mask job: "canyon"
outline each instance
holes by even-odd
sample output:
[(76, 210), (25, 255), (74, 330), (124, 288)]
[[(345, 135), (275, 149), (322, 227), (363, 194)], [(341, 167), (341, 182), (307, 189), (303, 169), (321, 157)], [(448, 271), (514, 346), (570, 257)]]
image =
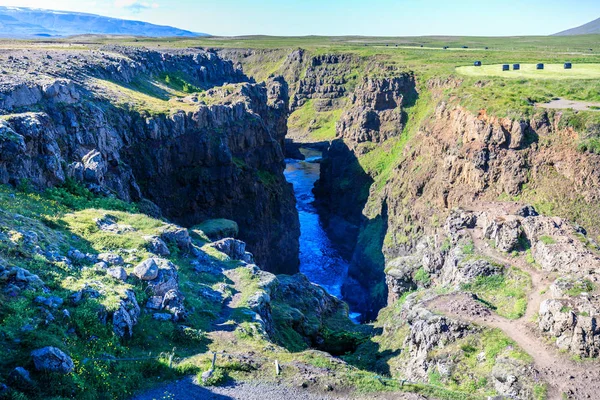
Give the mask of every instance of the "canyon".
[[(503, 115), (482, 99), (472, 109), (472, 90), (485, 90), (496, 83), (406, 65), (406, 61), (334, 49), (213, 47), (172, 49), (93, 44), (86, 50), (42, 48), (2, 50), (0, 68), (4, 72), (0, 89), (0, 172), (2, 215), (0, 281), (3, 303), (0, 342), (8, 351), (0, 370), (0, 394), (46, 397), (110, 391), (109, 397), (132, 398), (141, 388), (184, 393), (177, 383), (162, 387), (159, 383), (197, 373), (193, 385), (228, 379), (293, 388), (294, 394), (327, 398), (480, 398), (593, 398), (599, 373), (600, 333), (598, 329), (600, 262), (599, 244), (600, 155), (590, 150), (598, 130), (594, 119), (579, 124), (582, 114), (539, 108)], [(146, 357), (147, 352), (159, 353), (156, 364), (145, 359), (133, 368), (128, 379), (121, 359)], [(148, 374), (156, 378), (140, 387), (133, 378)], [(102, 374), (112, 377), (110, 389), (103, 388)], [(284, 372), (271, 378), (273, 362)], [(212, 354), (220, 360), (211, 366)]]

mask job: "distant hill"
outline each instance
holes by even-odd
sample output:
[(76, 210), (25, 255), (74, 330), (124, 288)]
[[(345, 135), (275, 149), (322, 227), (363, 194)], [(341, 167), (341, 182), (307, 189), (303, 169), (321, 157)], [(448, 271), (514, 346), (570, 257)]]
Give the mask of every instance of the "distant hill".
[(560, 32), (555, 34), (554, 36), (582, 35), (589, 34), (600, 34), (600, 18), (595, 20), (581, 26)]
[(155, 25), (150, 23), (112, 18), (92, 14), (17, 7), (0, 7), (0, 37), (5, 38), (61, 37), (66, 36), (86, 34), (119, 35), (156, 37), (208, 36), (207, 34), (188, 31), (168, 26)]

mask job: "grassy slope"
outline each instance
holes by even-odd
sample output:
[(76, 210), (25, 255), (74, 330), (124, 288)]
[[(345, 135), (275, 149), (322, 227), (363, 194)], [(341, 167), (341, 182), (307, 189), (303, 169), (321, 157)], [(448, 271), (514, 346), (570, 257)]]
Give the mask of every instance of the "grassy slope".
[[(39, 254), (26, 242), (24, 233), (35, 231), (38, 236), (38, 245), (44, 249), (56, 248), (63, 255), (73, 248), (89, 253), (115, 252), (131, 263), (125, 268), (129, 274), (137, 262), (150, 256), (143, 236), (159, 233), (165, 222), (139, 213), (137, 206), (112, 199), (94, 197), (90, 192), (73, 184), (66, 186), (40, 193), (0, 186), (0, 255), (6, 265), (23, 267), (40, 276), (52, 294), (66, 300), (58, 310), (51, 310), (57, 320), (45, 324), (45, 311), (34, 303), (35, 296), (46, 295), (42, 290), (26, 290), (15, 299), (0, 292), (0, 346), (6, 350), (0, 362), (0, 384), (7, 377), (11, 369), (18, 365), (34, 371), (30, 356), (32, 349), (50, 345), (61, 348), (73, 358), (76, 370), (68, 375), (32, 372), (33, 387), (22, 387), (11, 395), (15, 398), (67, 398), (73, 396), (79, 399), (128, 398), (137, 390), (192, 373), (199, 373), (209, 368), (212, 351), (229, 354), (218, 358), (218, 373), (213, 383), (221, 383), (229, 379), (278, 381), (282, 378), (294, 386), (302, 382), (304, 365), (328, 371), (319, 378), (319, 388), (329, 385), (345, 390), (364, 392), (402, 390), (433, 394), (447, 399), (464, 398), (462, 394), (422, 385), (407, 385), (401, 388), (397, 380), (384, 380), (372, 372), (343, 363), (324, 353), (311, 351), (293, 330), (281, 330), (278, 340), (284, 347), (273, 343), (264, 335), (247, 306), (247, 300), (260, 288), (260, 284), (245, 267), (206, 246), (206, 236), (196, 228), (192, 236), (197, 250), (205, 253), (210, 264), (224, 269), (224, 273), (196, 273), (190, 260), (170, 245), (171, 256), (166, 257), (178, 266), (180, 289), (184, 294), (189, 315), (183, 325), (153, 320), (150, 313), (142, 312), (131, 339), (121, 340), (113, 333), (111, 323), (103, 324), (98, 313), (115, 310), (125, 290), (133, 290), (142, 309), (148, 296), (143, 285), (132, 279), (122, 282), (108, 277), (104, 271), (84, 262), (74, 268)], [(232, 332), (217, 330), (214, 325), (222, 313), (221, 302), (198, 294), (203, 291), (224, 287), (225, 299), (240, 292), (240, 299), (229, 319), (234, 328)], [(335, 341), (346, 342), (352, 334), (347, 329), (347, 317), (336, 316), (326, 322), (325, 339), (335, 345)], [(121, 224), (130, 226), (134, 230), (116, 233), (99, 230), (94, 221), (108, 213)], [(72, 304), (67, 297), (86, 285), (98, 289), (101, 294), (99, 298), (88, 298), (78, 305)], [(276, 301), (273, 305), (276, 328), (285, 326), (285, 321), (278, 316), (278, 310), (299, 313), (285, 304)], [(273, 364), (276, 359), (282, 365), (284, 373), (279, 379), (273, 376)], [(61, 317), (63, 308), (69, 311), (70, 318)], [(169, 354), (174, 354), (174, 362), (170, 365)], [(112, 357), (129, 361), (111, 361)]]
[(335, 125), (341, 116), (342, 110), (340, 109), (329, 111), (320, 112), (315, 110), (313, 101), (309, 100), (301, 107), (290, 115), (288, 126), (290, 131), (297, 130), (308, 130), (308, 136), (312, 142), (317, 142), (335, 139), (336, 135)]

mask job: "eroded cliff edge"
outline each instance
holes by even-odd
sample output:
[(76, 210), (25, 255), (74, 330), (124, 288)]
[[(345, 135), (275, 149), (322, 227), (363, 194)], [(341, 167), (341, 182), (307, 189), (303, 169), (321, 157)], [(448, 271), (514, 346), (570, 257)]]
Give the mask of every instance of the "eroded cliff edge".
[(286, 134), (289, 96), (286, 82), (278, 77), (261, 84), (250, 83), (242, 71), (213, 53), (200, 51), (164, 53), (128, 48), (109, 47), (96, 51), (45, 52), (37, 50), (7, 53), (1, 68), (11, 77), (3, 80), (0, 108), (3, 112), (0, 176), (2, 183), (29, 184), (41, 188), (64, 184), (69, 178), (84, 183), (96, 192), (146, 204), (148, 212), (166, 217), (189, 227), (209, 218), (229, 218), (239, 222), (241, 234), (262, 267), (273, 272), (297, 273), (299, 226), (292, 189), (283, 176), (284, 163), (283, 142)]

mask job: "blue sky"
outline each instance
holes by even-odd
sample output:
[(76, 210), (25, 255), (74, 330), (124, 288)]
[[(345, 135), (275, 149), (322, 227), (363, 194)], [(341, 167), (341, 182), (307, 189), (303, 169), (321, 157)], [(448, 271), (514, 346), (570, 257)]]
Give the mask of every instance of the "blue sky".
[(445, 0), (269, 0), (25, 0), (0, 0), (0, 5), (47, 8), (62, 10), (87, 12), (128, 19), (135, 19), (218, 35), (237, 35), (258, 34), (281, 35), (356, 35), (379, 36), (456, 35), (492, 36), (515, 35), (545, 35), (580, 25), (600, 17), (600, 0), (469, 0), (457, 1)]

